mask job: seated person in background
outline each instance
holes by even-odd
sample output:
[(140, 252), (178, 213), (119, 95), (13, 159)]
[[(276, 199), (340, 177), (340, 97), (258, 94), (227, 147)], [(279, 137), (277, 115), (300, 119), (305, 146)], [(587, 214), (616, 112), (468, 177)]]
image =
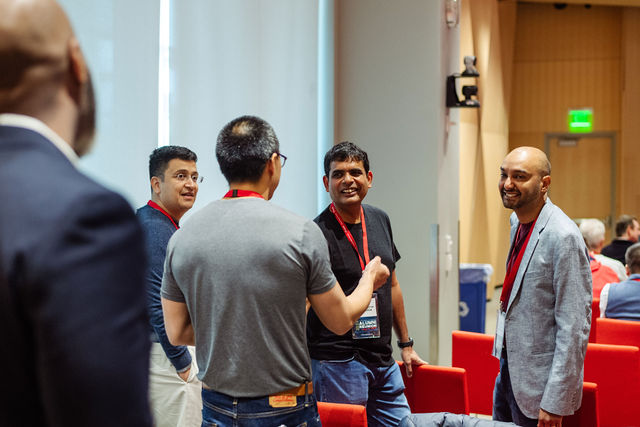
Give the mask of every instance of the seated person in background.
[(589, 250), (590, 255), (602, 264), (614, 270), (618, 276), (619, 281), (623, 281), (627, 279), (626, 269), (623, 262), (606, 256), (601, 253), (604, 246), (605, 236), (605, 226), (603, 222), (594, 218), (589, 219), (584, 219), (580, 224), (579, 228)]
[(633, 244), (637, 242), (640, 235), (640, 225), (635, 217), (628, 215), (622, 215), (616, 223), (615, 229), (617, 237), (608, 245), (603, 248), (601, 252), (606, 256), (617, 260), (624, 264), (626, 250)]
[(605, 226), (599, 219), (585, 219), (580, 224), (580, 230), (582, 235), (589, 250), (590, 266), (592, 274), (593, 288), (593, 294), (594, 298), (599, 298), (601, 291), (605, 284), (626, 280), (627, 276), (624, 265), (618, 261), (599, 254), (604, 244)]
[(601, 317), (640, 321), (640, 243), (636, 243), (629, 247), (625, 255), (626, 261), (626, 266), (629, 276), (628, 280), (618, 283), (613, 283), (605, 285), (601, 292), (600, 301), (600, 309)]

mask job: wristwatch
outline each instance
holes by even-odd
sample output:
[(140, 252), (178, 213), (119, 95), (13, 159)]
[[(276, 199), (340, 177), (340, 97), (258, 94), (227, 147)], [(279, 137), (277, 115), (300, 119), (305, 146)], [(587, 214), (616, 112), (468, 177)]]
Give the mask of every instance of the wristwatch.
[(406, 347), (411, 347), (414, 345), (414, 341), (412, 338), (408, 338), (410, 339), (406, 342), (401, 342), (399, 339), (397, 342), (397, 346), (401, 349), (408, 348)]

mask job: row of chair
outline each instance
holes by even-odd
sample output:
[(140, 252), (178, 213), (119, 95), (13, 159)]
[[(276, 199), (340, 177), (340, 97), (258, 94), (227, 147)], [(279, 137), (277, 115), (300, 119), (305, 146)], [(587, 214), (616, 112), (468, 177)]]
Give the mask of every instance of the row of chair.
[[(596, 319), (597, 327), (596, 341), (602, 339), (609, 344), (588, 343), (584, 371), (583, 403), (579, 411), (564, 421), (562, 426), (640, 426), (640, 413), (635, 406), (640, 400), (640, 350), (635, 346), (640, 345), (640, 340), (630, 341), (626, 333), (620, 331), (620, 325), (609, 319)], [(470, 408), (472, 413), (491, 414), (493, 388), (499, 368), (497, 360), (490, 355), (494, 338), (490, 335), (459, 331), (454, 331), (453, 336), (453, 356), (452, 365), (466, 369), (469, 381)], [(636, 345), (612, 345), (623, 343), (619, 336), (625, 336), (624, 343)]]
[[(563, 427), (591, 427), (640, 426), (640, 413), (635, 406), (640, 398), (640, 322), (598, 318), (597, 303), (594, 303), (594, 320), (592, 324), (592, 342), (588, 343), (585, 361), (582, 406), (574, 415), (564, 418)], [(402, 362), (399, 362), (406, 388), (405, 393), (412, 413), (447, 412), (462, 414), (491, 414), (494, 383), (499, 370), (499, 361), (491, 355), (493, 335), (459, 331), (454, 331), (452, 335), (452, 367), (426, 365), (414, 368), (413, 377), (407, 378)], [(355, 405), (343, 405), (320, 403), (319, 408), (321, 419), (324, 425), (340, 427), (353, 426), (366, 426), (366, 411), (364, 407)]]
[[(469, 399), (467, 377), (465, 369), (459, 368), (430, 365), (414, 366), (412, 378), (408, 378), (402, 362), (398, 362), (402, 373), (405, 386), (405, 393), (412, 413), (448, 412), (460, 414), (469, 414)], [(364, 407), (359, 405), (333, 404), (318, 402), (318, 408), (321, 419), (323, 425), (333, 427), (366, 426), (366, 411)]]

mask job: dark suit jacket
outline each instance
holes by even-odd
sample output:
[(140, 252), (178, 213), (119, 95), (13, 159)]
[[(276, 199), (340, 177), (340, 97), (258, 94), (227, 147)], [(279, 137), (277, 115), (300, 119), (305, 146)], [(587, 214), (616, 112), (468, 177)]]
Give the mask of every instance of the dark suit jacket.
[(151, 424), (148, 401), (148, 337), (144, 281), (145, 262), (142, 233), (131, 208), (123, 198), (97, 184), (78, 171), (52, 143), (38, 133), (18, 127), (0, 126), (0, 306), (0, 365), (3, 371), (0, 389), (0, 426), (146, 426)]

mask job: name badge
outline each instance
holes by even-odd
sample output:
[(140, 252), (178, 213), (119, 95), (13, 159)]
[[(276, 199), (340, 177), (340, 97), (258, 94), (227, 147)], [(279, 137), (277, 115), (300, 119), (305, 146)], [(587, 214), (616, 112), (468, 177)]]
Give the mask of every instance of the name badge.
[(504, 339), (504, 329), (505, 325), (506, 313), (499, 309), (497, 319), (496, 332), (494, 338), (494, 344), (492, 354), (496, 358), (500, 359), (503, 347)]
[(379, 338), (380, 336), (379, 320), (378, 315), (378, 307), (377, 294), (374, 294), (367, 308), (363, 314), (355, 323), (352, 329), (352, 339), (366, 339)]

